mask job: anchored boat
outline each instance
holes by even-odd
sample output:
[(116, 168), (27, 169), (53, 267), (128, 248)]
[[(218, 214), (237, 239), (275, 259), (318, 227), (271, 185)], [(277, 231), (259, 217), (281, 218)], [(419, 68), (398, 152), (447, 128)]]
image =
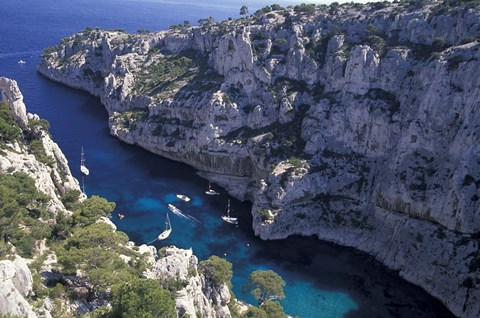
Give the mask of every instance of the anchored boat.
[(83, 148), (82, 146), (81, 155), (81, 162), (80, 169), (83, 174), (88, 176), (89, 174), (89, 170), (85, 165), (85, 160)]
[(191, 200), (188, 196), (181, 194), (177, 194), (176, 197), (185, 202), (189, 202)]
[(163, 240), (167, 238), (169, 238), (168, 237), (172, 231), (172, 229), (168, 213), (167, 212), (166, 219), (166, 223), (165, 221), (166, 227), (165, 231), (164, 231), (158, 235), (157, 239), (159, 240)]
[(211, 184), (209, 181), (208, 189), (205, 193), (208, 195), (218, 195), (220, 194), (211, 188)]
[(230, 200), (228, 200), (227, 211), (226, 210), (227, 215), (223, 215), (221, 216), (224, 221), (231, 224), (238, 224), (238, 221), (236, 217), (231, 217), (230, 214), (231, 210), (230, 209)]

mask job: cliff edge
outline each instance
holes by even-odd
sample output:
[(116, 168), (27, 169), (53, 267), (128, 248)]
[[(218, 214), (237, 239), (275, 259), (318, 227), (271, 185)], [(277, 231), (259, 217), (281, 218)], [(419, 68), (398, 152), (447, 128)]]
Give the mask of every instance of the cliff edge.
[(262, 239), (281, 239), (293, 234), (310, 235), (367, 252), (411, 282), (420, 286), (439, 299), (457, 316), (476, 317), (480, 315), (480, 110), (479, 47), (480, 12), (472, 1), (451, 2), (352, 4), (325, 6), (301, 5), (284, 9), (278, 6), (267, 7), (246, 18), (217, 23), (211, 19), (201, 20), (198, 27), (176, 26), (169, 31), (133, 35), (122, 32), (88, 29), (65, 39), (57, 46), (46, 49), (38, 69), (44, 76), (72, 87), (83, 89), (100, 98), (109, 113), (111, 133), (128, 143), (138, 145), (154, 153), (183, 162), (208, 173), (208, 177), (229, 189), (234, 196), (253, 201), (253, 229)]

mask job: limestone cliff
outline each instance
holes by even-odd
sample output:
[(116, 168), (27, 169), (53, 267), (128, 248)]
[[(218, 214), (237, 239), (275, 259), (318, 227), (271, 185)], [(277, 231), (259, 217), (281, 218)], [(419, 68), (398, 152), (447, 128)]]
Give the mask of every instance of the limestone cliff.
[[(78, 181), (71, 175), (67, 160), (58, 146), (51, 138), (48, 132), (47, 123), (34, 114), (27, 113), (22, 94), (15, 81), (0, 76), (0, 102), (7, 105), (9, 114), (22, 132), (16, 139), (7, 140), (7, 136), (1, 135), (1, 141), (0, 172), (10, 174), (21, 172), (34, 180), (36, 189), (48, 197), (47, 208), (54, 216), (60, 213), (65, 214), (69, 213), (60, 199), (68, 190), (79, 190)], [(41, 306), (34, 309), (27, 300), (32, 296), (32, 273), (26, 263), (31, 261), (16, 255), (16, 247), (7, 242), (7, 244), (12, 260), (0, 260), (0, 314), (10, 314), (23, 317), (51, 317), (50, 313)], [(45, 242), (40, 241), (35, 244), (40, 254), (45, 250)], [(37, 222), (48, 224), (53, 224), (56, 218), (44, 219), (40, 217)], [(2, 226), (8, 225), (9, 221), (2, 216)], [(24, 231), (29, 231), (28, 226), (22, 225)], [(0, 243), (5, 243), (3, 235)], [(2, 132), (7, 131), (2, 126)], [(0, 255), (3, 259), (7, 255)]]
[(454, 314), (464, 317), (480, 316), (480, 110), (479, 47), (480, 11), (467, 1), (457, 1), (458, 6), (450, 6), (451, 2), (379, 4), (353, 4), (265, 9), (248, 18), (217, 23), (205, 19), (202, 26), (155, 33), (132, 35), (117, 31), (86, 30), (63, 40), (61, 44), (45, 51), (38, 71), (53, 80), (88, 91), (101, 99), (110, 115), (111, 133), (128, 143), (135, 144), (163, 156), (187, 163), (205, 172), (240, 198), (253, 200), (253, 229), (262, 239), (280, 239), (294, 234), (311, 235), (365, 251), (442, 301)]
[[(31, 318), (73, 315), (80, 316), (98, 309), (111, 307), (104, 292), (99, 292), (89, 278), (82, 275), (64, 275), (57, 260), (57, 255), (46, 243), (46, 239), (35, 242), (36, 250), (32, 255), (32, 259), (25, 259), (19, 256), (17, 246), (12, 245), (7, 234), (1, 234), (0, 239), (0, 293), (0, 315), (12, 315)], [(27, 113), (23, 98), (16, 82), (0, 76), (1, 102), (6, 104), (8, 114), (18, 125), (18, 136), (9, 141), (1, 134), (0, 155), (0, 173), (7, 174), (24, 173), (35, 181), (35, 188), (45, 195), (48, 202), (48, 208), (52, 214), (51, 220), (39, 218), (34, 222), (56, 224), (58, 214), (71, 215), (62, 202), (62, 197), (69, 190), (80, 190), (78, 182), (70, 173), (67, 160), (57, 144), (53, 142), (46, 127), (47, 123), (34, 114)], [(209, 285), (205, 277), (197, 272), (197, 259), (191, 252), (172, 248), (167, 250), (167, 257), (157, 260), (157, 252), (155, 247), (145, 245), (137, 246), (131, 241), (122, 246), (128, 255), (121, 254), (116, 255), (127, 264), (135, 264), (132, 255), (140, 256), (146, 264), (145, 276), (163, 282), (167, 279), (173, 279), (175, 284), (181, 284), (184, 288), (176, 294), (177, 309), (181, 318), (187, 314), (195, 318), (197, 313), (201, 313), (201, 317), (231, 317), (228, 305), (231, 299), (227, 285), (217, 286)], [(57, 293), (48, 294), (46, 286), (54, 287), (57, 283), (70, 290), (70, 297), (62, 297)], [(111, 228), (112, 233), (116, 233), (116, 226), (108, 217), (101, 217), (95, 222), (108, 224)], [(28, 226), (22, 224), (20, 230), (29, 232)], [(2, 226), (9, 223), (2, 213)], [(34, 279), (32, 273), (38, 277), (38, 282)], [(2, 125), (1, 132), (7, 131)]]
[(31, 140), (39, 141), (39, 145), (34, 152), (24, 140), (17, 140), (2, 149), (2, 154), (0, 157), (0, 171), (10, 173), (23, 172), (34, 179), (37, 189), (46, 194), (51, 199), (49, 208), (51, 212), (57, 213), (59, 212), (66, 213), (67, 211), (61, 201), (61, 196), (69, 189), (74, 189), (79, 190), (79, 183), (71, 174), (67, 160), (58, 146), (52, 139), (38, 115), (29, 113), (27, 114), (25, 105), (23, 102), (23, 96), (18, 87), (16, 81), (4, 77), (0, 77), (0, 101), (7, 104), (13, 117), (20, 127), (29, 132)]
[(33, 311), (29, 303), (24, 299), (28, 294), (32, 292), (32, 275), (24, 259), (18, 256), (13, 261), (7, 260), (0, 261), (0, 314), (11, 314), (17, 316), (32, 318), (37, 316)]
[(179, 317), (187, 317), (198, 318), (202, 317), (219, 318), (230, 318), (231, 316), (228, 305), (232, 299), (230, 293), (229, 287), (225, 284), (218, 286), (211, 283), (198, 269), (198, 260), (191, 250), (183, 250), (172, 246), (164, 250), (165, 255), (156, 261), (152, 266), (152, 270), (145, 273), (146, 278), (155, 279), (165, 283), (167, 281), (173, 279), (182, 285), (176, 293), (175, 301)]

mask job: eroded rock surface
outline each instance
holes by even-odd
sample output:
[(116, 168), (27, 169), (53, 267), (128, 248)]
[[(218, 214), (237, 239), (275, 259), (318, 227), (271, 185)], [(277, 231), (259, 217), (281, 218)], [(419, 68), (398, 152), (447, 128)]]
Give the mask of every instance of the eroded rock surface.
[(249, 18), (185, 29), (138, 35), (109, 31), (87, 30), (63, 40), (61, 44), (45, 52), (39, 71), (49, 78), (100, 97), (110, 115), (111, 133), (128, 143), (138, 145), (157, 154), (186, 163), (202, 171), (216, 174), (215, 179), (240, 198), (253, 200), (253, 229), (262, 239), (281, 239), (293, 234), (310, 235), (365, 251), (445, 303), (454, 314), (464, 317), (480, 316), (480, 257), (479, 253), (480, 213), (480, 56), (478, 34), (480, 14), (477, 9), (435, 3), (419, 8), (402, 4), (356, 6), (347, 4), (338, 7), (316, 8), (312, 12), (290, 9), (265, 12)]

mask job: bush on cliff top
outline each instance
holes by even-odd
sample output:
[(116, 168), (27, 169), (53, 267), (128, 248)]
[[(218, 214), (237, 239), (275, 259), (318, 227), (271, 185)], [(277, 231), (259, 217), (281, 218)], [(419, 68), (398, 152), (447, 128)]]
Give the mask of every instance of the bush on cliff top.
[(232, 286), (231, 281), (233, 274), (232, 268), (232, 264), (226, 260), (217, 256), (213, 255), (208, 259), (200, 262), (199, 267), (201, 271), (205, 276), (207, 280), (211, 281), (214, 285), (218, 286), (225, 283), (231, 288)]
[(3, 102), (0, 102), (0, 141), (2, 144), (6, 142), (12, 142), (16, 140), (20, 136), (21, 132), (20, 128), (13, 118), (11, 114), (10, 110), (7, 104)]
[(112, 290), (112, 312), (105, 317), (123, 317), (128, 318), (132, 317), (153, 318), (159, 317), (168, 318), (176, 318), (177, 314), (175, 308), (175, 302), (167, 291), (162, 289), (157, 281), (147, 279), (147, 280), (134, 279), (130, 281), (114, 286)]

